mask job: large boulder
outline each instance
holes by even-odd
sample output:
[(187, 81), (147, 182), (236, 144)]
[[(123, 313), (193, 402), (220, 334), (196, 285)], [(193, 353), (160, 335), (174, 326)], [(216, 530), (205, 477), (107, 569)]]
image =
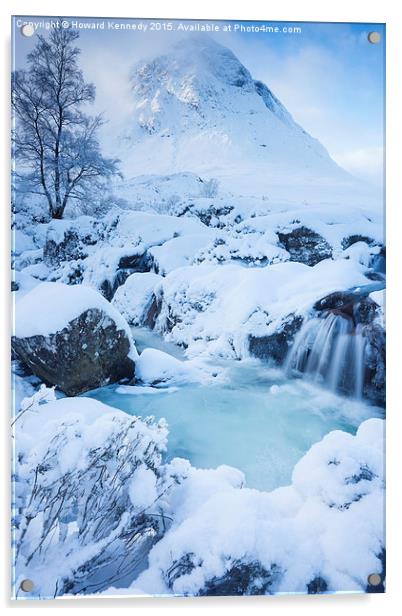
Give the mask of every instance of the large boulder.
[(120, 313), (96, 291), (82, 285), (71, 286), (58, 283), (42, 283), (27, 294), (16, 304), (15, 319), (15, 331), (12, 340), (12, 348), (17, 357), (45, 382), (56, 385), (65, 393), (71, 396), (124, 379), (132, 379), (134, 375), (135, 361), (137, 354), (128, 325)]

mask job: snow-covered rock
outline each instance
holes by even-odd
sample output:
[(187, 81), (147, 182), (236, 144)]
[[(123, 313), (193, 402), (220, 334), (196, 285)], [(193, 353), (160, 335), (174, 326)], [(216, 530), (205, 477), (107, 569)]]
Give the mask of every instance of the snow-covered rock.
[(98, 239), (97, 223), (95, 219), (88, 216), (82, 216), (72, 221), (70, 220), (53, 220), (48, 227), (44, 249), (44, 262), (49, 266), (54, 268), (58, 266), (64, 261), (68, 261), (82, 259), (88, 255), (88, 246), (94, 245)]
[(12, 344), (13, 351), (34, 373), (46, 382), (56, 385), (68, 395), (74, 395), (125, 378), (132, 378), (134, 374), (134, 364), (137, 354), (130, 330), (126, 322), (119, 312), (104, 299), (99, 293), (88, 287), (81, 285), (70, 286), (59, 283), (46, 283), (40, 284), (17, 301), (15, 308), (15, 328)]
[(157, 311), (155, 293), (155, 289), (163, 278), (159, 275), (151, 272), (146, 273), (135, 273), (130, 275), (122, 286), (118, 288), (112, 300), (112, 305), (120, 312), (131, 326), (145, 325), (153, 327)]
[(217, 594), (265, 594), (285, 592), (308, 593), (342, 591), (366, 591), (368, 574), (376, 572), (383, 577), (384, 525), (384, 481), (383, 420), (372, 419), (362, 423), (355, 436), (339, 431), (331, 432), (311, 448), (295, 467), (291, 485), (268, 493), (242, 488), (238, 477), (228, 470), (202, 471), (189, 468), (187, 478), (170, 497), (174, 520), (172, 527), (149, 554), (149, 567), (134, 583), (131, 590), (143, 593), (190, 595)]
[(290, 260), (307, 264), (308, 265), (314, 265), (323, 260), (332, 257), (332, 250), (328, 242), (318, 234), (307, 227), (302, 226), (285, 233), (280, 231), (278, 234), (279, 241), (290, 255)]
[(136, 363), (136, 376), (138, 380), (146, 384), (158, 385), (162, 384), (194, 382), (205, 382), (218, 376), (218, 371), (205, 366), (202, 361), (196, 359), (184, 361), (182, 361), (162, 351), (152, 348), (147, 348), (142, 351)]
[(208, 245), (215, 234), (211, 233), (209, 229), (205, 229), (202, 233), (194, 234), (187, 234), (183, 236), (174, 238), (165, 242), (160, 246), (153, 246), (148, 251), (153, 260), (153, 268), (160, 274), (165, 275), (177, 268), (192, 264), (197, 258), (200, 252)]

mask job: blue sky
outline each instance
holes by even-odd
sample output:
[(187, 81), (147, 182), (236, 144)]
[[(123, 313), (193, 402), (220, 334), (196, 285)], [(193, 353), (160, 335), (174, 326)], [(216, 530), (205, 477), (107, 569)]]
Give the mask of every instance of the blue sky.
[[(221, 43), (231, 48), (255, 78), (264, 81), (303, 127), (322, 142), (336, 161), (353, 174), (377, 186), (381, 187), (384, 131), (384, 93), (385, 27), (380, 24), (354, 24), (259, 22), (280, 28), (278, 33), (250, 32), (216, 32), (212, 35)], [(87, 79), (94, 82), (97, 88), (96, 111), (104, 111), (106, 117), (112, 118), (117, 112), (122, 119), (129, 111), (130, 95), (128, 75), (131, 66), (142, 57), (159, 53), (183, 34), (174, 32), (158, 32), (108, 29), (82, 31), (79, 44), (82, 49), (81, 64)], [(30, 39), (24, 38), (16, 30), (15, 64), (18, 68), (24, 65), (26, 53), (34, 43), (35, 36)], [(381, 43), (374, 45), (368, 42), (367, 33), (374, 30), (381, 34)], [(284, 26), (298, 26), (302, 32), (293, 34), (281, 32)], [(227, 24), (260, 25), (256, 22), (212, 22), (197, 23)], [(50, 18), (33, 17), (37, 23)], [(147, 20), (126, 20), (132, 23), (147, 22)], [(116, 130), (112, 121), (108, 130)]]

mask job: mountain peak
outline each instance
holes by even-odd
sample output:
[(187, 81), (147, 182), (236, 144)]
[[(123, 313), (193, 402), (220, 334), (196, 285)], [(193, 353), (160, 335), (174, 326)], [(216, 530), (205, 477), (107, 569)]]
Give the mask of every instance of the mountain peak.
[(131, 73), (131, 83), (134, 103), (133, 120), (128, 139), (135, 161), (128, 173), (145, 174), (149, 172), (163, 174), (191, 171), (200, 174), (210, 173), (217, 177), (240, 173), (255, 177), (258, 173), (265, 182), (288, 182), (290, 178), (311, 182), (318, 178), (336, 177), (345, 179), (346, 173), (339, 168), (322, 145), (303, 130), (265, 83), (256, 80), (231, 50), (204, 33), (185, 37), (174, 44), (164, 53), (137, 63)]
[(230, 49), (222, 45), (209, 36), (198, 34), (186, 37), (173, 44), (167, 52), (151, 59), (141, 61), (132, 69), (131, 80), (134, 96), (139, 102), (138, 106), (144, 113), (148, 102), (154, 110), (148, 117), (152, 115), (154, 122), (144, 122), (144, 128), (152, 132), (157, 128), (156, 116), (161, 114), (168, 101), (164, 99), (173, 97), (182, 104), (199, 110), (203, 102), (215, 103), (218, 107), (225, 91), (232, 91), (230, 96), (236, 97), (239, 93), (253, 95), (257, 94), (265, 106), (281, 121), (294, 124), (292, 117), (264, 83), (254, 80), (250, 73)]

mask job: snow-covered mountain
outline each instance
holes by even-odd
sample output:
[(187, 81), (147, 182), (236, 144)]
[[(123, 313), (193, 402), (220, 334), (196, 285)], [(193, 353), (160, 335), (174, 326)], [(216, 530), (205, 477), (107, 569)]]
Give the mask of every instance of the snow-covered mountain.
[(283, 105), (263, 82), (255, 80), (247, 69), (231, 51), (208, 36), (197, 35), (183, 39), (171, 47), (165, 54), (139, 62), (132, 70), (133, 114), (126, 132), (125, 151), (121, 154), (127, 177), (151, 174), (167, 175), (184, 172), (192, 172), (204, 176), (217, 178), (225, 189), (242, 194), (264, 195), (295, 200), (320, 200), (337, 201), (322, 191), (330, 186), (359, 192), (363, 187), (332, 160), (324, 146), (297, 124)]

